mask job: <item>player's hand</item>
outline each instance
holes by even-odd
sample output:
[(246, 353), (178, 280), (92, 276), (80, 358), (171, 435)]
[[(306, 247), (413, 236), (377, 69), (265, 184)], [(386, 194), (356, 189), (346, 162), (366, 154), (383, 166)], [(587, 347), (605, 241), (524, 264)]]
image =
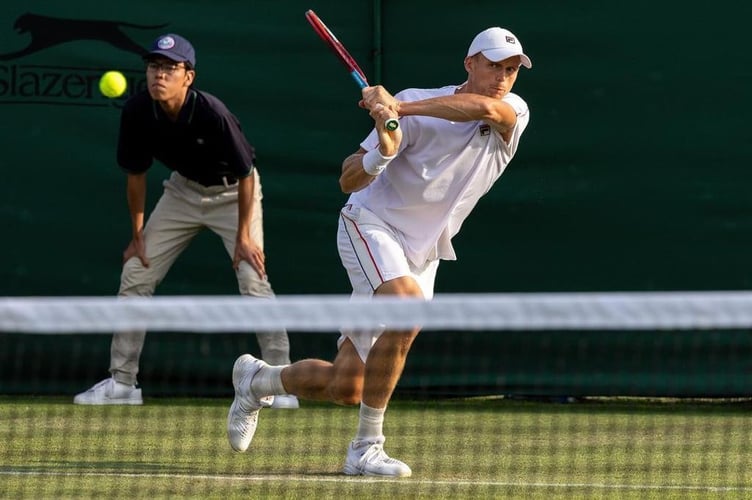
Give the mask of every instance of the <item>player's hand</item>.
[(359, 102), (359, 106), (368, 110), (370, 115), (375, 121), (375, 127), (379, 135), (381, 153), (386, 156), (391, 156), (397, 153), (402, 139), (402, 133), (400, 129), (392, 130), (387, 130), (385, 126), (387, 120), (400, 118), (398, 112), (400, 103), (383, 86), (377, 85), (378, 86), (367, 87), (362, 90), (363, 99)]
[(233, 267), (236, 271), (239, 267), (241, 261), (246, 261), (257, 273), (260, 277), (264, 279), (266, 278), (265, 264), (265, 255), (261, 247), (249, 238), (243, 238), (236, 241), (235, 249), (233, 259)]
[[(377, 85), (378, 86), (367, 87), (362, 90), (362, 99), (359, 104), (362, 107), (371, 111), (378, 103), (396, 113), (398, 109), (398, 102), (383, 86)], [(396, 118), (399, 116), (394, 116), (392, 117)]]
[(397, 118), (396, 113), (381, 103), (376, 103), (370, 111), (370, 115), (375, 121), (375, 128), (379, 137), (379, 149), (382, 155), (387, 156), (392, 156), (398, 153), (402, 138), (402, 129), (398, 128), (395, 130), (388, 130), (385, 125), (386, 121), (393, 118)]
[(144, 267), (149, 267), (150, 263), (149, 259), (146, 256), (145, 244), (142, 234), (131, 241), (123, 253), (123, 264), (124, 264), (133, 257), (138, 257)]

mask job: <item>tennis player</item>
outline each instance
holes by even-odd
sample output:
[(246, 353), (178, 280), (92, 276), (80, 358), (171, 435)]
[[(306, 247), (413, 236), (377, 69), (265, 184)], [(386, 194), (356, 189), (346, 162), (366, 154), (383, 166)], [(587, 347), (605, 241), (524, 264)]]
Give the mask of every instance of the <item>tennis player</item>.
[[(122, 111), (117, 157), (119, 165), (127, 174), (127, 198), (132, 224), (132, 239), (124, 253), (119, 296), (151, 296), (180, 254), (203, 228), (208, 228), (221, 238), (236, 274), (240, 293), (246, 296), (266, 298), (275, 296), (266, 275), (263, 245), (262, 194), (259, 174), (255, 167), (255, 151), (245, 138), (238, 120), (219, 99), (194, 87), (196, 61), (194, 48), (188, 40), (176, 34), (166, 34), (157, 38), (145, 58), (147, 89), (129, 98)], [(145, 338), (145, 331), (115, 332), (111, 345), (110, 376), (74, 398), (74, 403), (86, 405), (139, 405), (143, 402), (141, 389), (136, 387), (139, 362)], [(289, 340), (286, 330), (256, 333), (262, 358), (274, 365), (289, 364)], [(156, 158), (173, 172), (164, 183), (164, 191), (145, 226), (146, 173)], [(294, 396), (282, 395), (277, 401), (277, 407), (298, 408), (298, 402)]]
[[(363, 88), (360, 106), (368, 109), (376, 125), (355, 153), (344, 159), (340, 183), (343, 192), (352, 194), (340, 214), (338, 241), (340, 257), (350, 279), (354, 296), (390, 295), (431, 299), (439, 261), (456, 259), (451, 240), (480, 198), (491, 188), (513, 158), (530, 117), (526, 102), (512, 91), (521, 65), (531, 69), (532, 64), (514, 33), (495, 26), (479, 33), (472, 42), (463, 63), (468, 77), (463, 84), (431, 89), (407, 89), (393, 96), (381, 86)], [(290, 393), (306, 399), (323, 400), (343, 404), (360, 404), (359, 424), (345, 456), (345, 475), (411, 476), (410, 466), (385, 454), (383, 426), (385, 412), (404, 367), (407, 355), (420, 328), (409, 330), (343, 331), (338, 341), (338, 352), (333, 363), (320, 360), (303, 360), (286, 367), (273, 367), (247, 354), (238, 358), (232, 371), (236, 395), (227, 418), (228, 437), (233, 450), (246, 451), (254, 434), (259, 409), (270, 404), (269, 395)], [(399, 116), (401, 128), (391, 132), (384, 128), (385, 120)]]

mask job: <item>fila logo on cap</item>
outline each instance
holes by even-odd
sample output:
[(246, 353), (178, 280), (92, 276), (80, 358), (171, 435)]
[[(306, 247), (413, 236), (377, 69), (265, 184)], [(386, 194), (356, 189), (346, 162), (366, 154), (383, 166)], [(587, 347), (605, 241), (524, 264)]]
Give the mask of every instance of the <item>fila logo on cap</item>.
[(506, 39), (507, 43), (513, 44), (517, 42), (516, 41), (515, 38), (510, 36), (506, 36)]
[(158, 44), (159, 49), (166, 50), (174, 47), (175, 45), (175, 41), (172, 37), (168, 36), (161, 38), (158, 42), (157, 46)]

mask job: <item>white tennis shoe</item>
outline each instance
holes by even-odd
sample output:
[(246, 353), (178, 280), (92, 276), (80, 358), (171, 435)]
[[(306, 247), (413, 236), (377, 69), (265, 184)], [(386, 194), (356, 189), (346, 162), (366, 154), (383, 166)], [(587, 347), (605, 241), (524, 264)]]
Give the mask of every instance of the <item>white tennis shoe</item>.
[(348, 448), (347, 456), (343, 471), (347, 475), (384, 476), (407, 477), (411, 476), (412, 472), (409, 466), (398, 460), (389, 457), (383, 450), (383, 441), (365, 441), (353, 440), (350, 444)]
[(233, 450), (243, 452), (247, 450), (256, 431), (259, 410), (264, 407), (268, 407), (272, 405), (275, 396), (270, 396), (259, 398), (254, 395), (251, 388), (251, 382), (254, 376), (268, 364), (248, 354), (244, 354), (238, 358), (234, 364), (232, 378), (235, 391), (235, 396), (229, 411), (227, 421), (227, 431), (229, 443)]
[(83, 405), (143, 405), (142, 393), (141, 389), (131, 385), (120, 383), (113, 378), (109, 378), (99, 382), (86, 391), (79, 394), (74, 397), (74, 404)]

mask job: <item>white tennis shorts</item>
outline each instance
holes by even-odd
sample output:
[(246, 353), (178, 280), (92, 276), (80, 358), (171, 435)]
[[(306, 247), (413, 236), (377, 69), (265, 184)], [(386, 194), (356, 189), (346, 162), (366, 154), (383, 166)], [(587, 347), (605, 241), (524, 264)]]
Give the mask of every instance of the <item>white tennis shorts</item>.
[[(425, 299), (432, 299), (434, 284), (439, 261), (435, 260), (426, 262), (421, 266), (416, 266), (407, 259), (398, 233), (374, 214), (365, 208), (348, 204), (341, 211), (338, 232), (338, 248), (340, 257), (351, 283), (354, 297), (371, 297), (382, 283), (393, 279), (410, 275), (420, 286)], [(338, 343), (338, 348), (345, 338), (350, 338), (364, 363), (372, 346), (383, 332), (384, 328), (364, 331), (342, 330)]]

